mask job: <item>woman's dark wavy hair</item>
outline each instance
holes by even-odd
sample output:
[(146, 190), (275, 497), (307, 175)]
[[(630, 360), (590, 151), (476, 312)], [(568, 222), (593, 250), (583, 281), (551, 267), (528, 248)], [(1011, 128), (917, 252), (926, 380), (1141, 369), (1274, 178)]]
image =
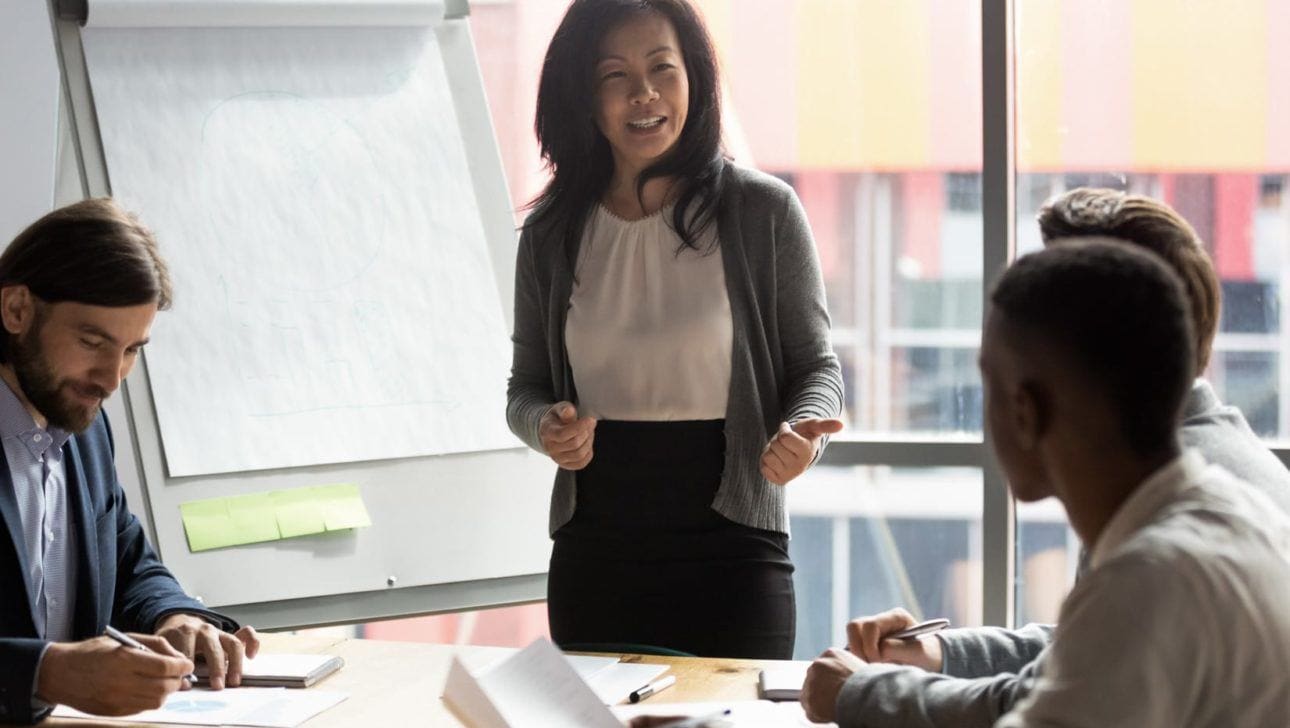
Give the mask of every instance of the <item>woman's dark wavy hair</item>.
[(672, 151), (641, 172), (636, 184), (639, 198), (648, 179), (673, 176), (682, 183), (671, 220), (684, 245), (697, 249), (698, 236), (715, 220), (721, 190), (723, 161), (719, 78), (713, 46), (701, 17), (686, 0), (573, 0), (547, 48), (538, 91), (535, 132), (552, 180), (528, 206), (534, 210), (524, 224), (525, 229), (550, 222), (559, 233), (572, 270), (575, 250), (590, 213), (612, 179), (614, 163), (609, 143), (596, 126), (597, 66), (601, 43), (608, 33), (624, 22), (647, 13), (656, 13), (668, 19), (676, 31), (689, 83), (687, 120)]

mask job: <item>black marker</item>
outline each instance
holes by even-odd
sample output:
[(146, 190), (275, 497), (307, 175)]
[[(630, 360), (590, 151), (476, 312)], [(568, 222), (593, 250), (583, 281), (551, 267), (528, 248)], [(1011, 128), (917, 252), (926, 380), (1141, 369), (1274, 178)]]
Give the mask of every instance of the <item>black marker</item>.
[(630, 703), (637, 703), (644, 699), (673, 685), (676, 681), (675, 676), (668, 676), (649, 684), (630, 693), (629, 698)]

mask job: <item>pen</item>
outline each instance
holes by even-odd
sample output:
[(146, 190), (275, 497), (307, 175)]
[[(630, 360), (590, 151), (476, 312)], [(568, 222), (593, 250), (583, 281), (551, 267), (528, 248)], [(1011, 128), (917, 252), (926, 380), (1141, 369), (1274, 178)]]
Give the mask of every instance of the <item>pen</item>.
[(715, 721), (730, 714), (732, 710), (728, 709), (716, 711), (705, 715), (687, 718), (671, 723), (666, 724), (659, 728), (705, 728), (710, 722)]
[(630, 693), (629, 698), (630, 703), (636, 703), (675, 684), (676, 680), (675, 676), (668, 676), (649, 684)]
[[(132, 648), (152, 652), (148, 647), (133, 638), (127, 634), (107, 624), (105, 632), (106, 635), (120, 644)], [(183, 675), (183, 680), (190, 686), (194, 684), (197, 677), (193, 674)]]
[(950, 623), (948, 619), (940, 618), (925, 621), (914, 625), (898, 632), (888, 635), (886, 639), (912, 639), (927, 634), (935, 632), (948, 627)]

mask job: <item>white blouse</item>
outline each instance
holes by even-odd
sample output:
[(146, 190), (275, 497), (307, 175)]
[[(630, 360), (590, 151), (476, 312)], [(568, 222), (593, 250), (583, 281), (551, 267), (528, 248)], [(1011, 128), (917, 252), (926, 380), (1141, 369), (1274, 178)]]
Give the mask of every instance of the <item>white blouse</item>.
[(717, 235), (715, 222), (707, 228), (698, 242), (699, 250), (681, 246), (681, 239), (671, 227), (671, 206), (639, 220), (625, 221), (600, 206), (593, 212), (584, 231), (565, 329), (565, 343), (579, 401), (579, 415), (618, 420), (661, 421), (724, 419), (730, 383), (733, 328), (720, 247), (712, 245)]

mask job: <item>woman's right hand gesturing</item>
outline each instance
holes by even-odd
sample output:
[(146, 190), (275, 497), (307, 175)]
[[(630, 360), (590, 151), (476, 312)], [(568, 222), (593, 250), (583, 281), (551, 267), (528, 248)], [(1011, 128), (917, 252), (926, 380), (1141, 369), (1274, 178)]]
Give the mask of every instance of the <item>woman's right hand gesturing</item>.
[(569, 470), (580, 470), (590, 462), (593, 456), (594, 433), (597, 420), (593, 417), (578, 418), (576, 407), (567, 400), (553, 404), (542, 417), (539, 427), (539, 437), (546, 452), (559, 467)]

